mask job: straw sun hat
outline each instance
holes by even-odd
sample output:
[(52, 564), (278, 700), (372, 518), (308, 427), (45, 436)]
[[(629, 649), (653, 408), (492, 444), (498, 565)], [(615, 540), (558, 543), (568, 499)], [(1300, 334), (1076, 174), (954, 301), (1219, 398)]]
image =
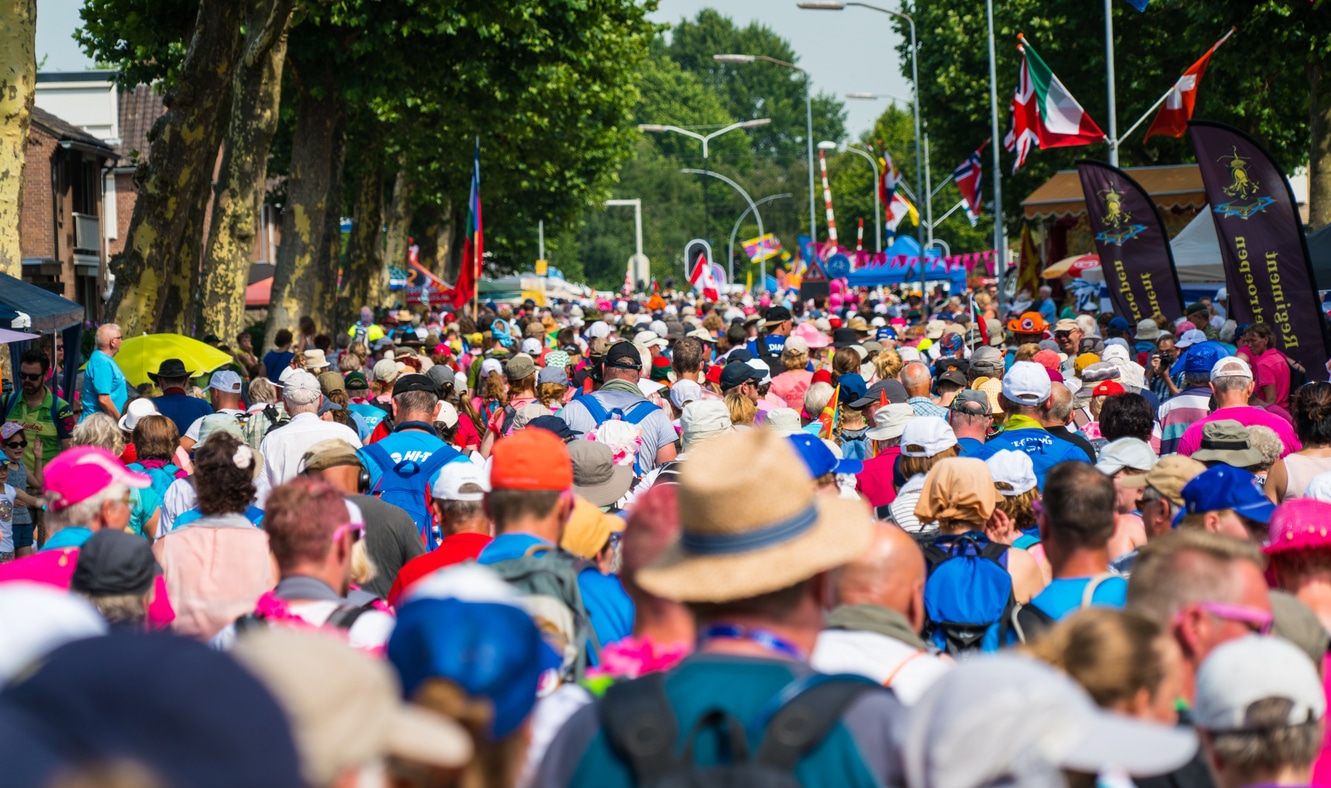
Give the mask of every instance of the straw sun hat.
[(653, 563), (637, 572), (636, 582), (651, 594), (676, 601), (718, 603), (752, 598), (783, 589), (855, 559), (870, 547), (874, 526), (869, 510), (859, 501), (816, 495), (812, 479), (790, 442), (770, 429), (753, 429), (723, 435), (696, 448), (681, 468), (677, 491), (682, 535)]

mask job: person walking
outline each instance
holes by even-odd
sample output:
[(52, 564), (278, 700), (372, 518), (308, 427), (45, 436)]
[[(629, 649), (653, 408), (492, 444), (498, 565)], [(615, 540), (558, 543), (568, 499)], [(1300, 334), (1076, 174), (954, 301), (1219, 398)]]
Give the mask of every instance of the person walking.
[(128, 399), (125, 376), (113, 358), (120, 350), (122, 339), (120, 327), (115, 324), (105, 324), (98, 327), (95, 336), (95, 348), (87, 362), (82, 393), (80, 422), (94, 413), (103, 413), (118, 421)]

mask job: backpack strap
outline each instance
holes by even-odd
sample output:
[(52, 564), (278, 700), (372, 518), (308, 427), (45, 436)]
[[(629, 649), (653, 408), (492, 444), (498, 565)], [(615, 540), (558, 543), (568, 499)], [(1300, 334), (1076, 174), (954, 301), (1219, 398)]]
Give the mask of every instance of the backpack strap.
[(1094, 594), (1101, 584), (1115, 575), (1111, 571), (1098, 574), (1091, 578), (1084, 589), (1079, 607), (1086, 608), (1092, 605)]
[(785, 697), (793, 690), (794, 694), (773, 713), (765, 726), (762, 740), (755, 757), (757, 763), (788, 773), (792, 772), (797, 764), (826, 737), (852, 704), (866, 692), (882, 690), (878, 685), (860, 677), (818, 675), (798, 680), (784, 690), (779, 697)]
[(374, 443), (362, 446), (362, 449), (379, 467), (381, 472), (381, 482), (388, 471), (392, 470), (395, 464), (392, 459), (391, 455), (378, 443)]
[(499, 433), (499, 437), (503, 437), (507, 436), (516, 418), (517, 412), (515, 408), (511, 405), (506, 405), (503, 411), (503, 419)]
[(607, 689), (599, 707), (602, 728), (611, 747), (627, 762), (634, 774), (636, 784), (644, 785), (676, 768), (678, 762), (674, 755), (674, 746), (678, 728), (678, 722), (665, 691), (665, 676), (661, 673), (651, 673), (635, 680), (618, 682)]
[(622, 412), (622, 420), (630, 424), (637, 425), (646, 418), (651, 415), (652, 411), (657, 409), (657, 406), (645, 399), (631, 405), (627, 410)]
[(1019, 643), (1026, 644), (1031, 643), (1054, 626), (1057, 622), (1044, 611), (1034, 604), (1029, 603), (1015, 607), (1011, 617), (1011, 627)]
[(589, 415), (597, 426), (603, 423), (608, 419), (610, 414), (593, 393), (579, 399), (579, 401), (587, 410)]
[(324, 626), (345, 631), (349, 631), (362, 614), (368, 612), (369, 608), (344, 602), (336, 608), (325, 622)]

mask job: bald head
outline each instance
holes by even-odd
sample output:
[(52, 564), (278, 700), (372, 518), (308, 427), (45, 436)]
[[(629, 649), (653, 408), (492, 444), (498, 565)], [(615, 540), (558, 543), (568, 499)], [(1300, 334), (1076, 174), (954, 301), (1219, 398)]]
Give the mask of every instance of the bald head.
[(932, 377), (929, 368), (924, 364), (917, 362), (911, 362), (903, 368), (900, 377), (902, 383), (909, 397), (922, 396), (928, 396), (931, 387)]
[(1042, 424), (1047, 427), (1065, 426), (1067, 424), (1073, 408), (1073, 395), (1066, 385), (1060, 382), (1054, 381), (1051, 385), (1051, 395), (1049, 401), (1049, 409), (1042, 419)]
[(833, 576), (835, 601), (837, 605), (872, 605), (893, 610), (905, 616), (917, 633), (924, 624), (923, 589), (926, 576), (926, 566), (922, 552), (912, 537), (897, 525), (877, 522), (872, 544), (859, 558), (835, 571)]

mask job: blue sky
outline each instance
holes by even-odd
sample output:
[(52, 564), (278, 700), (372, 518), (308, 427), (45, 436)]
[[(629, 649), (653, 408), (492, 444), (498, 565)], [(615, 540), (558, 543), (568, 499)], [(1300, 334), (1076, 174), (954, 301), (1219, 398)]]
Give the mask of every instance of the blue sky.
[[(901, 76), (896, 51), (897, 38), (887, 16), (855, 7), (841, 12), (809, 11), (796, 8), (796, 0), (661, 0), (653, 18), (659, 22), (674, 23), (707, 7), (715, 7), (742, 25), (757, 20), (791, 42), (800, 59), (800, 64), (811, 73), (815, 88), (842, 96), (849, 92), (885, 93), (910, 98), (910, 84)], [(89, 69), (93, 62), (82, 53), (70, 36), (81, 25), (78, 13), (82, 0), (38, 0), (37, 58), (45, 71), (69, 71)], [(883, 101), (846, 100), (849, 132), (854, 136), (867, 129), (886, 106)], [(886, 0), (885, 5), (892, 8), (894, 0)]]

